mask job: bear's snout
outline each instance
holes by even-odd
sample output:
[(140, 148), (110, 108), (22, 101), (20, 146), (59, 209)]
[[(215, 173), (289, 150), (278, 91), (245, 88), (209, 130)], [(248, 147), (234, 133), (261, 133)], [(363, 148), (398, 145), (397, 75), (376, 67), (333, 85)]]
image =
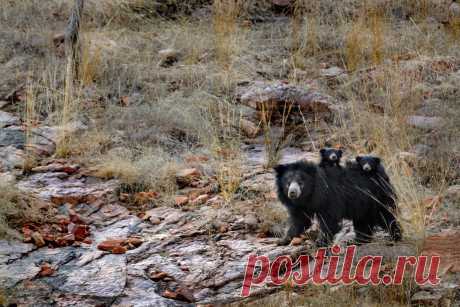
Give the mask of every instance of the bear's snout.
[(301, 192), (299, 184), (296, 182), (292, 182), (289, 186), (288, 193), (288, 197), (291, 199), (295, 199), (299, 197), (300, 197)]
[(334, 153), (332, 153), (329, 157), (331, 161), (333, 161), (337, 160), (337, 155)]
[(363, 170), (368, 171), (370, 171), (372, 168), (369, 163), (365, 163), (363, 166)]

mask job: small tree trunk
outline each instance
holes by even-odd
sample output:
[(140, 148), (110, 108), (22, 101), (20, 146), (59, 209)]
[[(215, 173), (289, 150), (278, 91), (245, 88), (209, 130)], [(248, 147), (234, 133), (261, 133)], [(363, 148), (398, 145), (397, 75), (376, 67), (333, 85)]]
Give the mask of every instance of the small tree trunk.
[(78, 78), (78, 69), (80, 62), (81, 55), (81, 51), (79, 39), (79, 33), (81, 18), (83, 10), (84, 4), (84, 0), (75, 0), (75, 4), (71, 14), (69, 18), (67, 27), (65, 31), (65, 47), (67, 59), (67, 73), (66, 77)]
[(65, 33), (66, 70), (65, 81), (65, 89), (63, 105), (61, 110), (62, 114), (61, 123), (62, 126), (60, 136), (56, 148), (56, 152), (58, 156), (67, 156), (69, 150), (68, 145), (69, 140), (66, 134), (65, 126), (69, 123), (74, 109), (74, 82), (78, 77), (78, 68), (80, 63), (81, 53), (79, 38), (79, 32), (84, 0), (75, 0), (75, 5), (69, 18), (68, 24)]

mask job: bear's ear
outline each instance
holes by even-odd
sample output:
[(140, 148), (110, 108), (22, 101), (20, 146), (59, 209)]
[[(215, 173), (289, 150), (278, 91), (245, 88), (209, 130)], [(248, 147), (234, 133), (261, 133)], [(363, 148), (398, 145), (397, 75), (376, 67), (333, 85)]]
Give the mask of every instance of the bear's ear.
[(336, 151), (338, 152), (337, 153), (338, 157), (341, 157), (343, 153), (344, 152), (340, 149)]
[(323, 149), (320, 150), (320, 152), (321, 156), (325, 156), (324, 155), (326, 151), (327, 150), (323, 148)]
[(381, 159), (379, 157), (375, 157), (374, 159), (377, 164), (380, 164), (381, 163)]
[(281, 164), (276, 166), (275, 165), (274, 169), (276, 173), (280, 175), (281, 174), (283, 174), (286, 170), (287, 169), (286, 165), (283, 165)]
[(357, 162), (359, 163), (362, 159), (362, 157), (361, 156), (357, 156), (356, 159)]

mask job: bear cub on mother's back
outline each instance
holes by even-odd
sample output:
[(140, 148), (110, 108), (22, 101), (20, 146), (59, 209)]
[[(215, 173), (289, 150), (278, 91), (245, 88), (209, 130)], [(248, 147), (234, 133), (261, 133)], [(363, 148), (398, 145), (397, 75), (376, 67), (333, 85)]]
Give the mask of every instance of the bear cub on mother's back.
[(389, 182), (389, 178), (383, 166), (379, 157), (371, 156), (357, 156), (354, 162), (347, 161), (346, 166), (349, 168), (360, 169), (364, 173), (370, 176), (375, 176), (385, 180)]
[(320, 158), (321, 158), (319, 166), (322, 167), (336, 166), (340, 167), (340, 161), (343, 153), (342, 150), (338, 149), (330, 148), (322, 148), (320, 151)]
[(400, 240), (400, 228), (392, 212), (395, 207), (395, 203), (391, 195), (379, 187), (379, 183), (371, 179), (359, 169), (341, 168), (337, 167), (327, 168), (320, 167), (314, 163), (302, 161), (290, 164), (275, 166), (276, 182), (279, 200), (287, 207), (290, 220), (288, 229), (285, 236), (279, 244), (288, 244), (293, 238), (301, 234), (310, 227), (315, 215), (318, 219), (322, 235), (318, 243), (321, 247), (331, 242), (335, 234), (340, 231), (342, 219), (348, 219), (353, 221), (358, 243), (367, 242), (371, 239), (375, 226), (387, 227), (394, 240)]

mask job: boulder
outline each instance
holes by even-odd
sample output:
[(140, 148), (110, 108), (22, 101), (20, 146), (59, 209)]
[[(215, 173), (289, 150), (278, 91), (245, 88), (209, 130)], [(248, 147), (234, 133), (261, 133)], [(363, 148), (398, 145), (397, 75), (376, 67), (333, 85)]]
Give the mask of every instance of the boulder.
[(276, 110), (282, 113), (286, 106), (291, 107), (292, 112), (296, 112), (300, 109), (301, 113), (323, 113), (330, 114), (337, 110), (330, 97), (310, 88), (305, 88), (281, 82), (268, 83), (257, 81), (250, 85), (237, 89), (237, 96), (241, 103), (259, 111), (272, 111)]

